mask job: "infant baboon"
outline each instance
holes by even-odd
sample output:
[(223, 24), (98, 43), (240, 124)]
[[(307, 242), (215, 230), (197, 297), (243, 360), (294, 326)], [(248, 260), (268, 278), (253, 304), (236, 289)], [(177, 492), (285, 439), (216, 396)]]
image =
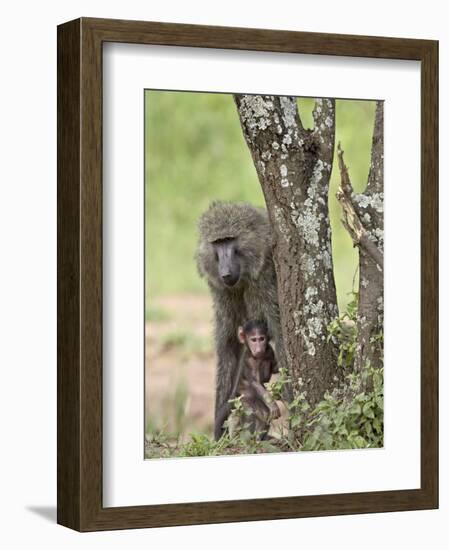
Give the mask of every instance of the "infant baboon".
[[(250, 417), (249, 428), (251, 432), (259, 432), (263, 438), (268, 432), (270, 420), (279, 418), (280, 412), (278, 405), (272, 399), (264, 384), (268, 383), (273, 373), (278, 373), (278, 367), (273, 349), (270, 344), (270, 339), (267, 326), (265, 321), (251, 320), (238, 330), (238, 340), (243, 346), (238, 368), (229, 399), (241, 396), (244, 406)], [(228, 401), (219, 410), (217, 414), (217, 424), (222, 425), (231, 412), (231, 406)]]
[(242, 203), (214, 202), (199, 220), (199, 240), (196, 256), (199, 274), (207, 279), (212, 298), (215, 316), (215, 341), (217, 360), (215, 414), (215, 425), (214, 434), (217, 439), (222, 435), (222, 423), (218, 418), (218, 412), (231, 396), (232, 383), (235, 378), (238, 366), (241, 346), (235, 336), (239, 327), (247, 319), (259, 319), (264, 320), (273, 339), (279, 363), (283, 366), (283, 347), (280, 324), (276, 277), (272, 254), (272, 234), (266, 211)]

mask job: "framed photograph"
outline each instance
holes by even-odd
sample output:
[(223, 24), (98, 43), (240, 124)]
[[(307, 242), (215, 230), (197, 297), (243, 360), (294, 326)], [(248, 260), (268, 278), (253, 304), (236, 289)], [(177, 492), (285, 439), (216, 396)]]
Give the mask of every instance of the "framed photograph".
[(437, 41), (83, 18), (58, 26), (58, 523), (80, 531), (88, 531), (438, 508), (438, 45)]

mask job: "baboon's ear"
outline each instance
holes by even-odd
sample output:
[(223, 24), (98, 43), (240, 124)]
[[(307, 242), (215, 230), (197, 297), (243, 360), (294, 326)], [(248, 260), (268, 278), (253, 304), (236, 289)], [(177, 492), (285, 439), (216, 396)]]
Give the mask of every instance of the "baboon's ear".
[(237, 333), (238, 339), (241, 344), (244, 344), (245, 342), (245, 334), (242, 326), (240, 326)]

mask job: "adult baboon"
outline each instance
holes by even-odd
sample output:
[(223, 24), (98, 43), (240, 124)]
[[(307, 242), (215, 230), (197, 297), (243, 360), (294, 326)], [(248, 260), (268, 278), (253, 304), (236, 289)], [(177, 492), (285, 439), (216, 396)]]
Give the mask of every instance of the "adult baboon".
[(215, 342), (217, 359), (214, 438), (220, 438), (223, 429), (221, 422), (217, 422), (217, 413), (230, 396), (240, 356), (240, 345), (236, 337), (238, 328), (248, 319), (264, 319), (274, 342), (279, 363), (283, 367), (283, 348), (280, 324), (276, 277), (272, 254), (272, 234), (266, 211), (244, 203), (214, 202), (199, 220), (199, 239), (196, 257), (199, 272), (201, 276), (206, 278), (212, 297), (215, 316)]

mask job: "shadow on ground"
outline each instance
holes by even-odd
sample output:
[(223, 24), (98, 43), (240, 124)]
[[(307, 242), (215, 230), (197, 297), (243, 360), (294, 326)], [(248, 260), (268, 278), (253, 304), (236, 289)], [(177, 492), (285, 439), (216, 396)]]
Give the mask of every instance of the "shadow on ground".
[(27, 506), (25, 509), (35, 514), (52, 523), (56, 523), (57, 519), (57, 510), (55, 506)]

